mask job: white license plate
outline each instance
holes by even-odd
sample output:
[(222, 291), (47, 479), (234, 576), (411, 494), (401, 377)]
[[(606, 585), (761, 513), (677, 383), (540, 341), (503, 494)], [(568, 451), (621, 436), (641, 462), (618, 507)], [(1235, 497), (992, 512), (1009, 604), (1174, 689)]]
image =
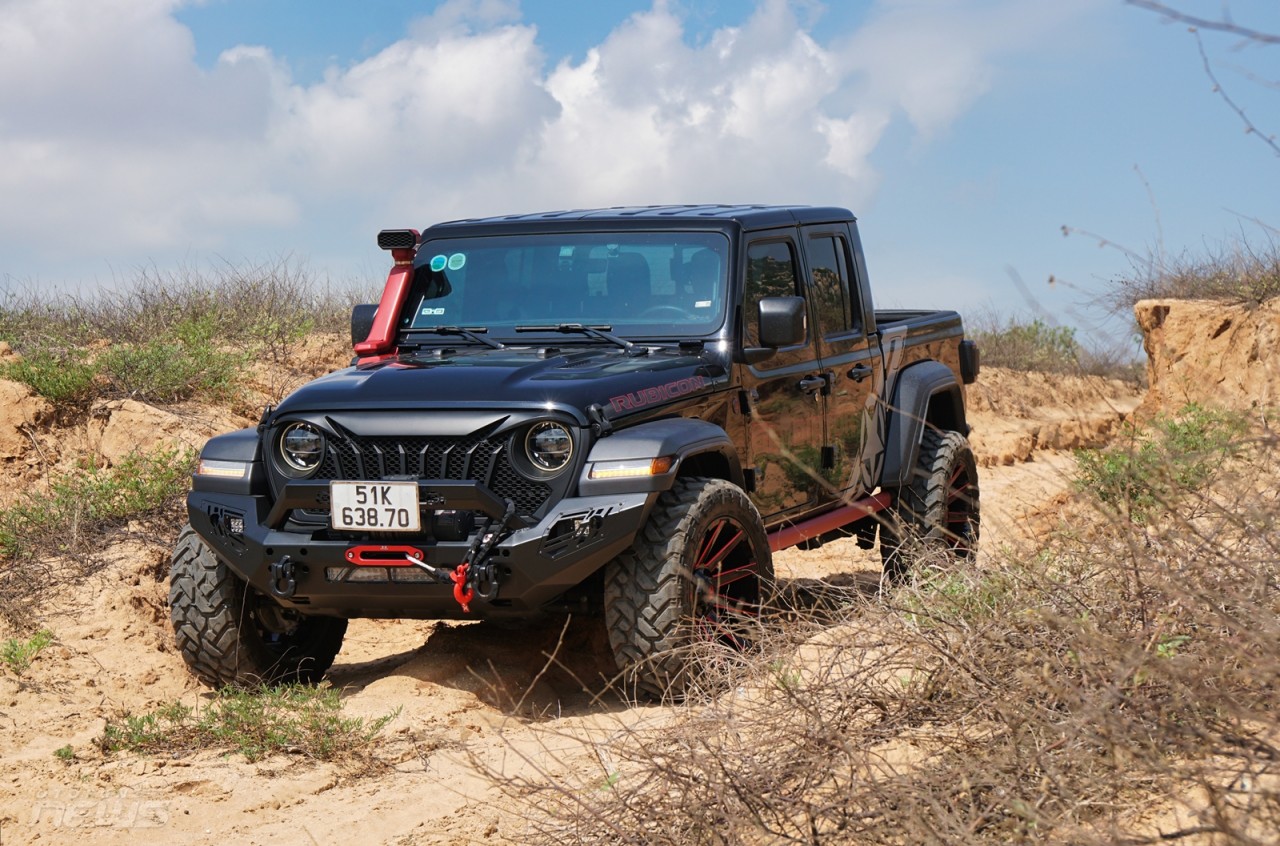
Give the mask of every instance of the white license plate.
[(416, 482), (369, 482), (331, 481), (330, 486), (331, 526), (337, 530), (360, 531), (420, 532), (418, 486)]

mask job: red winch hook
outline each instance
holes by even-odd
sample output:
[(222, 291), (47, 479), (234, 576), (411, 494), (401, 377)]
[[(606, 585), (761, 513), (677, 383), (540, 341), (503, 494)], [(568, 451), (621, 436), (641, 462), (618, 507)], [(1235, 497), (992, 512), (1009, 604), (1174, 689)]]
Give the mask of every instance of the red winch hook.
[(461, 607), (464, 613), (470, 613), (469, 605), (475, 595), (475, 590), (466, 586), (469, 563), (465, 561), (460, 564), (450, 573), (449, 577), (454, 584), (453, 595)]

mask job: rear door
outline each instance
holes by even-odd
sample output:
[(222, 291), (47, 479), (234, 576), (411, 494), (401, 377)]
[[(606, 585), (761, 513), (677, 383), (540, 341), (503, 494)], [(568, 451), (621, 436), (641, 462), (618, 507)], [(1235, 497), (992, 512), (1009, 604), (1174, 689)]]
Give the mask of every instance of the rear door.
[(834, 467), (830, 472), (838, 488), (851, 497), (871, 492), (877, 481), (882, 444), (880, 397), (883, 393), (884, 371), (880, 347), (870, 325), (874, 319), (868, 303), (862, 301), (867, 287), (859, 276), (857, 241), (847, 222), (803, 226), (801, 235), (805, 250), (806, 268), (816, 316), (817, 352), (825, 371), (830, 374), (831, 383), (826, 402), (825, 454)]
[[(782, 349), (762, 363), (744, 366), (743, 389), (748, 411), (749, 446), (756, 481), (750, 495), (767, 522), (802, 513), (831, 497), (831, 486), (822, 469), (822, 448), (824, 436), (824, 393), (827, 384), (819, 357), (811, 310), (804, 341)], [(797, 229), (789, 229), (752, 233), (745, 246), (742, 344), (746, 347), (759, 346), (758, 303), (765, 296), (808, 295)]]

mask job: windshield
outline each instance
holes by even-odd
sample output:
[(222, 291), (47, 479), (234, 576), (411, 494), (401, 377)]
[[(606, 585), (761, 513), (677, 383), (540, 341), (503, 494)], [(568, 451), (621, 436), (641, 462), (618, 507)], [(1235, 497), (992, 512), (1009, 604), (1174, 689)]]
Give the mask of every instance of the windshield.
[(625, 336), (686, 337), (708, 334), (722, 325), (725, 299), (728, 239), (715, 232), (641, 232), (536, 234), (429, 240), (417, 252), (413, 284), (401, 323), (402, 331), (443, 326), (489, 328), (490, 335), (513, 336), (516, 325), (573, 323), (613, 327), (614, 333)]

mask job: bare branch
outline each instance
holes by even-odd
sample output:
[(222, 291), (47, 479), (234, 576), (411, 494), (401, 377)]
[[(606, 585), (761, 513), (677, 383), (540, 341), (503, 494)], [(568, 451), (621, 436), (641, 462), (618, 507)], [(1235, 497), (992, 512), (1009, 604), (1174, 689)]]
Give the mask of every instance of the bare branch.
[(1214, 90), (1223, 100), (1238, 116), (1246, 127), (1246, 133), (1255, 135), (1271, 148), (1276, 155), (1280, 157), (1280, 149), (1275, 140), (1274, 136), (1263, 134), (1246, 114), (1244, 110), (1230, 97), (1221, 85), (1215, 75), (1199, 34), (1197, 31), (1195, 35), (1198, 50), (1202, 60), (1204, 71), (1214, 86)]
[(1218, 20), (1200, 17), (1182, 12), (1156, 0), (1125, 0), (1128, 4), (1157, 13), (1171, 20), (1181, 22), (1200, 29), (1223, 32), (1239, 36), (1251, 41), (1263, 44), (1280, 44), (1280, 35), (1264, 32), (1236, 24), (1225, 17)]

